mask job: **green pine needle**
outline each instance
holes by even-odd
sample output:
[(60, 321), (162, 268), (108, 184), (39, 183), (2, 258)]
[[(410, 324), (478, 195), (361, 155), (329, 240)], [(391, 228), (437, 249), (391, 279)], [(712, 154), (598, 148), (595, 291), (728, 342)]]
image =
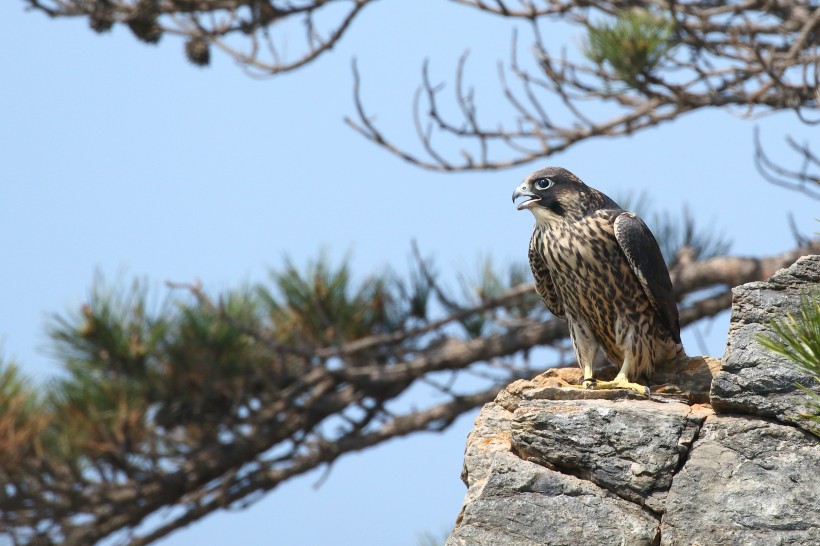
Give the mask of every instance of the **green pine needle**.
[[(788, 359), (796, 370), (811, 376), (820, 383), (820, 289), (803, 295), (799, 312), (796, 317), (790, 313), (783, 318), (773, 320), (770, 325), (774, 335), (757, 335), (758, 342), (772, 352)], [(820, 394), (801, 385), (797, 385), (805, 391), (810, 398), (810, 405), (813, 409), (812, 414), (806, 415), (807, 418), (820, 423)]]
[(401, 301), (402, 290), (395, 291), (396, 279), (388, 273), (375, 274), (356, 284), (351, 277), (348, 258), (337, 266), (333, 266), (323, 254), (302, 271), (288, 260), (283, 270), (270, 272), (274, 290), (263, 287), (258, 287), (258, 294), (266, 309), (276, 335), (281, 341), (309, 345), (327, 346), (357, 339), (371, 335), (400, 329), (410, 313), (426, 313), (425, 298), (416, 287), (403, 291), (414, 294), (415, 300), (408, 311)]
[(587, 26), (587, 34), (582, 49), (585, 56), (597, 65), (608, 67), (614, 77), (633, 87), (640, 87), (645, 81), (647, 76), (657, 68), (674, 47), (674, 21), (661, 15), (655, 14), (641, 8), (635, 8), (618, 13), (614, 21), (597, 25), (591, 24)]
[(7, 474), (13, 474), (18, 465), (29, 459), (39, 457), (44, 450), (40, 440), (42, 432), (49, 424), (50, 416), (45, 410), (42, 398), (32, 386), (30, 379), (21, 374), (18, 367), (13, 363), (0, 360), (0, 454), (2, 454), (3, 468)]

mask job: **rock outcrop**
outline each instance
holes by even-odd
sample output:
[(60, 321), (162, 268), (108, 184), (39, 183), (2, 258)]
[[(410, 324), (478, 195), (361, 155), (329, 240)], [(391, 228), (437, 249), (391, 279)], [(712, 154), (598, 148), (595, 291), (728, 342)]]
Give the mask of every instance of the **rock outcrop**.
[(646, 400), (629, 391), (588, 391), (564, 387), (580, 378), (578, 369), (551, 370), (531, 380), (515, 382), (482, 409), (468, 438), (462, 477), (468, 488), (463, 508), (446, 546), (627, 545), (820, 545), (820, 439), (812, 433), (812, 424), (799, 416), (805, 409), (805, 395), (794, 383), (820, 389), (813, 380), (792, 370), (757, 344), (754, 337), (765, 330), (770, 319), (796, 309), (805, 285), (820, 283), (820, 256), (808, 256), (762, 283), (751, 283), (735, 289), (730, 334), (724, 359), (693, 358), (659, 378), (666, 384), (654, 387), (652, 399)]
[(802, 257), (791, 267), (779, 271), (767, 281), (749, 283), (733, 289), (733, 306), (728, 340), (721, 370), (712, 382), (711, 402), (716, 411), (723, 413), (738, 413), (764, 416), (805, 428), (820, 435), (820, 426), (809, 420), (803, 419), (799, 416), (808, 411), (806, 394), (797, 385), (802, 385), (820, 392), (820, 388), (815, 380), (789, 366), (785, 358), (769, 352), (756, 341), (757, 334), (768, 332), (768, 325), (772, 319), (797, 313), (807, 285), (820, 283), (820, 255)]
[(820, 443), (817, 438), (795, 427), (780, 424), (764, 419), (741, 416), (713, 415), (704, 422), (687, 462), (675, 477), (667, 499), (667, 510), (661, 521), (660, 529), (663, 545), (732, 545), (755, 546), (784, 545), (820, 545), (820, 477), (817, 472), (820, 461)]

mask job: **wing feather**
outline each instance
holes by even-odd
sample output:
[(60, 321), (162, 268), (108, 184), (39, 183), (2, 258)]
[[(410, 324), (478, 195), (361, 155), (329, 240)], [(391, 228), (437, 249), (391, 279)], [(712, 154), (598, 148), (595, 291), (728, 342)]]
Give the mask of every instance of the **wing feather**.
[(531, 238), (528, 254), (530, 266), (535, 280), (535, 285), (536, 291), (542, 298), (549, 311), (554, 315), (560, 318), (565, 318), (565, 312), (563, 303), (555, 289), (544, 255), (545, 250), (544, 247), (543, 237), (540, 230), (536, 227)]
[(680, 328), (678, 311), (670, 276), (658, 244), (650, 230), (638, 216), (629, 212), (624, 212), (617, 217), (614, 222), (614, 230), (616, 238), (632, 270), (639, 280), (647, 296), (664, 324), (668, 327), (673, 339), (680, 344)]

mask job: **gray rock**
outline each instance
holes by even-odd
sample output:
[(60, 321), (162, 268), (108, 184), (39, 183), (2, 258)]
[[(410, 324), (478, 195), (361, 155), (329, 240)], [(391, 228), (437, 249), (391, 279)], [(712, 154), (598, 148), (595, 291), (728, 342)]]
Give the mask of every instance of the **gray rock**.
[(498, 453), (509, 453), (511, 449), (511, 441), (510, 426), (512, 414), (496, 403), (487, 403), (477, 417), (473, 430), (469, 433), (467, 443), (461, 477), (468, 489), (465, 499), (465, 504), (471, 502), (473, 498), (479, 494), (490, 472), (494, 457)]
[(493, 465), (479, 493), (465, 507), (455, 530), (446, 542), (446, 546), (527, 546), (620, 545), (649, 546), (657, 542), (658, 521), (638, 506), (608, 494), (590, 482), (562, 474), (523, 460), (508, 452), (498, 452), (493, 457)]
[(667, 492), (672, 482), (672, 476), (684, 459), (706, 414), (693, 412), (690, 406), (680, 403), (661, 403), (645, 400), (625, 402), (600, 400), (549, 401), (523, 401), (514, 413), (512, 425), (512, 447), (521, 457), (548, 465), (592, 482), (628, 500), (648, 507), (658, 513), (663, 511)]
[(707, 418), (681, 472), (675, 476), (667, 500), (667, 510), (661, 525), (661, 544), (665, 546), (714, 545), (743, 546), (820, 545), (820, 443), (817, 438), (796, 428), (750, 417), (712, 416)]
[[(698, 546), (819, 545), (820, 533), (820, 439), (797, 427), (812, 430), (812, 424), (798, 417), (806, 408), (806, 395), (793, 384), (800, 383), (820, 389), (809, 377), (798, 373), (758, 344), (754, 335), (766, 330), (771, 319), (797, 310), (802, 289), (820, 281), (820, 256), (805, 257), (765, 282), (735, 288), (732, 321), (724, 362), (706, 357), (693, 357), (659, 377), (650, 400), (622, 391), (589, 391), (566, 387), (581, 379), (578, 369), (556, 369), (510, 385), (482, 409), (468, 438), (462, 477), (469, 490), (447, 546), (625, 545)], [(709, 405), (701, 405), (707, 394), (718, 411), (743, 415), (715, 415)]]
[[(634, 503), (621, 499), (588, 481), (564, 474), (524, 460), (513, 453), (511, 430), (514, 414), (497, 403), (488, 403), (482, 409), (468, 438), (462, 477), (468, 488), (463, 508), (446, 546), (512, 545), (516, 546), (594, 544), (621, 544), (650, 545), (656, 542), (659, 523), (656, 516)], [(523, 404), (543, 404), (547, 401), (523, 402)]]
[(820, 255), (804, 256), (790, 267), (779, 271), (767, 281), (749, 283), (733, 289), (732, 315), (727, 345), (721, 369), (712, 382), (710, 397), (714, 410), (723, 413), (740, 413), (773, 417), (783, 422), (792, 423), (811, 431), (820, 432), (818, 425), (799, 416), (809, 411), (807, 394), (795, 385), (800, 384), (820, 393), (820, 385), (811, 377), (794, 370), (787, 359), (773, 354), (758, 343), (756, 336), (762, 333), (771, 333), (769, 326), (770, 321), (798, 311), (802, 295), (809, 286), (817, 286), (820, 281)]
[[(714, 416), (707, 407), (646, 400), (527, 400), (534, 388), (521, 390), (513, 412), (496, 402), (484, 406), (468, 439), (463, 476), (469, 488), (462, 511), (446, 546), (629, 545), (803, 545), (820, 545), (820, 440), (796, 427), (753, 416)], [(511, 397), (499, 396), (509, 404)]]

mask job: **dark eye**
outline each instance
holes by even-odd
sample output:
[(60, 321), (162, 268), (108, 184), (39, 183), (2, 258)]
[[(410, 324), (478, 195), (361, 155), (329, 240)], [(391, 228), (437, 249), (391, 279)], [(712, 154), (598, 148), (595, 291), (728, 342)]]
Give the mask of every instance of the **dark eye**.
[(545, 190), (551, 187), (555, 183), (551, 179), (547, 178), (540, 178), (535, 181), (534, 186), (537, 190)]

